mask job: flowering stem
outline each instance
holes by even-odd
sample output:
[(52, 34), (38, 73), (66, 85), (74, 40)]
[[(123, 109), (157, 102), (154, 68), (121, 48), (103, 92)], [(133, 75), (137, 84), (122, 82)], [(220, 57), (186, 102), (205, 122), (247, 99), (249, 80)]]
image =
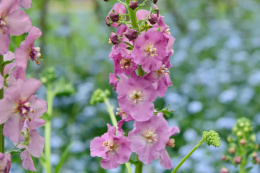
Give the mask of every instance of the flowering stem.
[[(111, 121), (112, 121), (113, 126), (117, 128), (118, 130), (117, 121), (115, 115), (113, 111), (113, 106), (110, 105), (108, 98), (104, 98), (104, 101), (107, 107), (107, 112), (109, 113)], [(127, 172), (130, 173), (132, 173), (131, 169), (130, 164), (128, 161), (126, 164), (125, 162), (126, 169), (127, 167)]]
[[(5, 124), (1, 124), (0, 127), (0, 152), (3, 153), (4, 153), (4, 147), (5, 149), (4, 145), (4, 141), (3, 130), (3, 125)], [(0, 73), (4, 78), (4, 71), (3, 73), (4, 69), (3, 64), (4, 60), (3, 59), (3, 55), (0, 55)], [(0, 91), (0, 99), (3, 99), (4, 97), (4, 86)]]
[(46, 173), (52, 173), (52, 167), (50, 159), (51, 155), (51, 122), (51, 117), (53, 113), (53, 103), (54, 95), (52, 89), (52, 84), (49, 84), (47, 87), (47, 101), (48, 105), (47, 116), (48, 117), (46, 121), (45, 128), (45, 151), (46, 169)]
[(246, 172), (245, 167), (247, 163), (247, 156), (245, 155), (247, 155), (244, 147), (242, 145), (240, 148), (242, 159), (241, 163), (239, 165), (239, 173), (247, 173), (247, 170)]
[(131, 22), (133, 29), (137, 30), (138, 32), (139, 30), (139, 29), (137, 21), (136, 11), (132, 10), (129, 6), (129, 4), (131, 0), (126, 0), (127, 7), (130, 17)]
[(140, 160), (139, 162), (138, 155), (136, 155), (136, 160), (138, 163), (136, 165), (135, 169), (135, 173), (142, 173), (143, 168), (143, 164)]
[(149, 0), (144, 0), (144, 2), (135, 9), (135, 12), (137, 12), (141, 7), (145, 5), (145, 3)]
[(176, 173), (177, 171), (180, 167), (190, 156), (197, 148), (205, 142), (205, 139), (202, 138), (195, 146), (181, 161), (175, 168), (172, 172), (172, 173)]

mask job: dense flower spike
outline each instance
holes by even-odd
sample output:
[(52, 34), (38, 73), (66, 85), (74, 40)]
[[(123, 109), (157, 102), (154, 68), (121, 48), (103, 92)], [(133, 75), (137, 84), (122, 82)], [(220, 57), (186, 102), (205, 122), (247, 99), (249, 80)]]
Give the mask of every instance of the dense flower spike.
[(10, 35), (14, 35), (17, 36), (22, 34), (28, 32), (32, 26), (31, 21), (28, 15), (23, 11), (19, 9), (18, 2), (17, 0), (2, 0), (0, 4), (0, 54), (4, 54), (8, 52), (8, 47), (10, 43)]
[(122, 131), (118, 131), (118, 135), (115, 135), (116, 131), (116, 128), (108, 124), (108, 132), (101, 136), (102, 137), (97, 137), (93, 140), (92, 140), (90, 145), (91, 151), (91, 155), (92, 157), (99, 156), (97, 157), (102, 157), (103, 159), (101, 162), (101, 166), (106, 169), (110, 169), (118, 167), (118, 165), (128, 162), (129, 159), (131, 154), (130, 146), (130, 142), (124, 135)]
[(9, 173), (11, 166), (11, 155), (8, 153), (6, 153), (6, 154), (0, 153), (0, 172), (3, 173)]

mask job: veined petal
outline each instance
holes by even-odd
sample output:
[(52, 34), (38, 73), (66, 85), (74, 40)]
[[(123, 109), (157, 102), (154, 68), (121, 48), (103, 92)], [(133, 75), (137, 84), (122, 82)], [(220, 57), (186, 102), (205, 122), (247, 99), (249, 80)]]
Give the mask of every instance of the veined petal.
[(20, 156), (21, 158), (23, 168), (24, 168), (28, 170), (30, 170), (34, 172), (36, 171), (33, 161), (30, 154), (28, 150), (24, 150), (26, 151), (21, 152)]
[(3, 134), (8, 137), (11, 141), (18, 143), (24, 140), (24, 137), (21, 132), (24, 124), (22, 120), (22, 117), (18, 114), (13, 114), (8, 120), (4, 126), (3, 130)]
[(1, 114), (0, 119), (0, 124), (2, 124), (6, 122), (8, 118), (12, 115), (13, 111), (14, 105), (9, 99), (5, 98), (3, 99), (1, 99), (0, 102), (0, 116)]
[(22, 85), (21, 88), (21, 98), (24, 99), (22, 100), (27, 99), (33, 95), (40, 87), (42, 83), (39, 80), (31, 78), (27, 78), (29, 79), (24, 80)]
[(37, 131), (38, 130), (33, 130), (31, 131), (30, 132), (30, 142), (27, 148), (27, 149), (31, 155), (38, 158), (40, 157), (42, 152), (43, 152), (44, 144), (44, 138), (39, 135)]

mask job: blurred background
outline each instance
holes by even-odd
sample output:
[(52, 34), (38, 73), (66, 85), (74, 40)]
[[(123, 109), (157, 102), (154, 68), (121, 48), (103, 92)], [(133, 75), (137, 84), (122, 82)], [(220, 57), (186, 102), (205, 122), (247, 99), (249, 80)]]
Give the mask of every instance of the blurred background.
[[(247, 117), (253, 121), (258, 143), (260, 143), (260, 26), (260, 0), (187, 0), (183, 1), (177, 0), (157, 0), (161, 15), (165, 16), (165, 21), (170, 27), (171, 34), (177, 39), (173, 47), (175, 52), (171, 59), (173, 66), (170, 72), (174, 86), (169, 88), (166, 96), (162, 99), (157, 99), (155, 107), (162, 108), (168, 105), (176, 111), (168, 118), (169, 126), (178, 125), (182, 132), (175, 136), (176, 142), (176, 148), (167, 148), (175, 166), (200, 139), (204, 130), (215, 130), (220, 133), (222, 141), (221, 147), (217, 149), (203, 145), (184, 163), (179, 172), (184, 173), (217, 173), (222, 166), (227, 166), (233, 173), (237, 168), (226, 165), (221, 161), (221, 157), (226, 147), (226, 138), (231, 132), (237, 118), (242, 117)], [(42, 56), (44, 60), (40, 66), (30, 63), (29, 76), (38, 78), (52, 66), (55, 70), (56, 78), (64, 80), (63, 84), (54, 83), (59, 89), (64, 83), (71, 84), (69, 91), (58, 95), (54, 100), (54, 112), (52, 116), (52, 140), (51, 145), (52, 149), (51, 162), (55, 168), (59, 162), (62, 154), (68, 145), (72, 143), (61, 172), (66, 173), (124, 173), (124, 165), (113, 170), (103, 170), (100, 166), (100, 158), (91, 158), (89, 148), (90, 142), (94, 137), (99, 136), (107, 131), (106, 123), (111, 123), (104, 104), (99, 104), (92, 106), (88, 104), (95, 88), (108, 89), (112, 92), (110, 103), (117, 107), (116, 95), (109, 83), (109, 73), (113, 73), (113, 65), (108, 56), (112, 46), (108, 41), (112, 28), (107, 27), (105, 23), (105, 17), (117, 0), (111, 0), (108, 4), (101, 0), (33, 0), (31, 9), (27, 10), (33, 21), (33, 25), (41, 28), (43, 34), (36, 44), (41, 47)], [(152, 165), (144, 165), (144, 173), (170, 173), (161, 167), (158, 161), (154, 161)], [(19, 155), (13, 158), (12, 173), (27, 172), (21, 168)], [(46, 92), (43, 86), (39, 92), (39, 98), (45, 98)], [(37, 172), (43, 172), (40, 162), (36, 159)], [(259, 166), (255, 166), (251, 172), (256, 173), (260, 172)], [(129, 123), (125, 128), (131, 129), (133, 124)], [(43, 128), (39, 131), (43, 136)]]

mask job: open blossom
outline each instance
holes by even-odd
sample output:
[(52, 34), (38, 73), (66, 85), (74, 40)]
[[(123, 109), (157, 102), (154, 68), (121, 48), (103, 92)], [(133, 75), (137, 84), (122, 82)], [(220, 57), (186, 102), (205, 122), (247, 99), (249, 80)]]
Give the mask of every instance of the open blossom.
[(119, 134), (115, 135), (116, 131), (116, 127), (108, 125), (107, 123), (108, 128), (108, 132), (101, 136), (102, 137), (97, 137), (92, 140), (90, 144), (90, 148), (91, 154), (92, 157), (99, 156), (97, 157), (102, 157), (103, 159), (101, 162), (101, 166), (105, 169), (112, 169), (117, 167), (121, 164), (128, 162), (131, 154), (130, 146), (130, 142), (127, 137), (125, 137), (122, 131), (118, 129), (118, 133)]
[(5, 154), (1, 153), (0, 154), (0, 173), (9, 173), (11, 166), (11, 155), (8, 153)]
[(4, 54), (8, 52), (8, 47), (10, 43), (10, 35), (14, 35), (16, 36), (20, 35), (29, 31), (32, 26), (31, 21), (29, 17), (24, 11), (19, 9), (18, 2), (17, 0), (2, 0), (0, 4), (0, 54)]
[(142, 65), (143, 70), (148, 73), (152, 71), (158, 70), (162, 67), (163, 61), (168, 54), (167, 45), (167, 40), (163, 35), (161, 32), (150, 29), (146, 33), (142, 33), (136, 40), (136, 42), (133, 50), (131, 54), (133, 56), (134, 62), (140, 65)]
[(118, 93), (118, 100), (120, 108), (125, 112), (129, 113), (135, 121), (144, 121), (148, 120), (152, 117), (153, 113), (154, 106), (153, 101), (155, 100), (156, 96), (156, 92), (154, 86), (152, 86), (150, 82), (142, 77), (130, 77), (132, 78), (122, 80), (117, 84), (117, 88), (116, 92)]
[(36, 95), (33, 95), (38, 89), (41, 85), (41, 82), (35, 79), (28, 79), (24, 80), (18, 79), (17, 85), (15, 86), (8, 87), (5, 92), (5, 98), (0, 101), (0, 106), (1, 104), (0, 111), (1, 116), (0, 119), (0, 124), (6, 122), (4, 126), (3, 133), (4, 135), (9, 137), (9, 139), (13, 141), (18, 143), (24, 140), (24, 137), (21, 132), (24, 125), (24, 122), (27, 118), (30, 122), (33, 119), (41, 117), (45, 113), (47, 109), (47, 105), (46, 100), (38, 99)]
[(174, 127), (170, 128), (167, 123), (167, 121), (166, 121), (161, 113), (157, 114), (159, 115), (154, 115), (150, 120), (142, 122), (138, 122), (136, 121), (134, 125), (134, 130), (130, 131), (128, 136), (131, 142), (131, 150), (136, 153), (138, 154), (138, 156), (139, 160), (146, 164), (151, 164), (153, 160), (157, 159), (161, 157), (165, 158), (163, 157), (168, 153), (162, 153), (162, 151), (164, 152), (165, 148), (170, 136), (172, 135), (171, 131), (176, 130), (174, 131), (178, 131), (178, 127)]

